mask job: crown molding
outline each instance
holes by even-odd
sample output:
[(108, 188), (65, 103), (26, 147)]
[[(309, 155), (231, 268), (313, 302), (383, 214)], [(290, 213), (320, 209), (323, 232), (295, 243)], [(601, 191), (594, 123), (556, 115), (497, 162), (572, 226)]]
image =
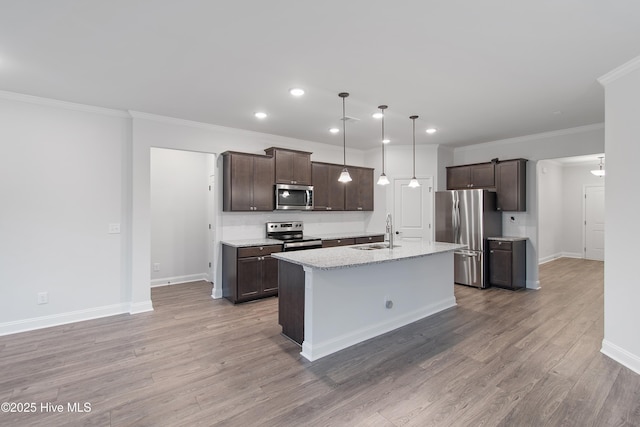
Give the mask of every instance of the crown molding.
[(494, 146), (506, 145), (540, 139), (586, 132), (602, 129), (604, 129), (604, 123), (598, 123), (596, 124), (588, 125), (554, 131), (540, 133), (494, 141), (454, 148), (454, 152), (462, 152)]
[(636, 70), (640, 69), (640, 56), (633, 59), (609, 72), (597, 79), (597, 80), (603, 87), (618, 79)]
[[(313, 141), (299, 139), (260, 132), (238, 128), (229, 127), (189, 120), (131, 110), (128, 110), (128, 114), (134, 119), (147, 120), (159, 123), (193, 128), (226, 133), (228, 134), (245, 136), (253, 138), (259, 138), (263, 141), (272, 143), (281, 148), (299, 149), (300, 143), (303, 142), (309, 144), (321, 146), (325, 149), (342, 152), (343, 148), (342, 145), (335, 145)], [(365, 152), (365, 150), (347, 147), (347, 152)]]
[(28, 103), (77, 111), (98, 114), (108, 116), (123, 118), (130, 118), (129, 114), (125, 111), (105, 108), (59, 100), (12, 92), (4, 91), (0, 91), (0, 99), (3, 99)]

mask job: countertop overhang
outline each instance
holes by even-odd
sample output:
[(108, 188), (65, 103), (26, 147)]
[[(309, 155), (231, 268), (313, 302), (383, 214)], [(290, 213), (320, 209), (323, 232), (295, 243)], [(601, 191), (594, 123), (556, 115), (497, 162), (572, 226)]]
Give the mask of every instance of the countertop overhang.
[(446, 252), (450, 252), (468, 247), (465, 245), (449, 243), (399, 240), (393, 249), (388, 248), (369, 250), (361, 250), (356, 248), (371, 245), (371, 244), (347, 246), (278, 253), (270, 255), (274, 258), (314, 269), (327, 270), (352, 267), (396, 261), (412, 258), (423, 257)]

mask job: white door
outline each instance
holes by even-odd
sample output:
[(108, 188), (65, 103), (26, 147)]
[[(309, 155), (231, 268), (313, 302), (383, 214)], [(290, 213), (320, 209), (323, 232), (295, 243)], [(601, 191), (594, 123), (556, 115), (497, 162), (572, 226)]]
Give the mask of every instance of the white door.
[(585, 258), (595, 260), (604, 261), (604, 229), (605, 225), (604, 206), (604, 201), (605, 193), (604, 186), (585, 186), (584, 222), (585, 228)]
[(396, 237), (401, 239), (433, 241), (432, 221), (433, 215), (433, 194), (432, 178), (418, 179), (420, 187), (414, 188), (408, 187), (410, 179), (394, 179), (394, 206), (393, 225), (396, 232)]

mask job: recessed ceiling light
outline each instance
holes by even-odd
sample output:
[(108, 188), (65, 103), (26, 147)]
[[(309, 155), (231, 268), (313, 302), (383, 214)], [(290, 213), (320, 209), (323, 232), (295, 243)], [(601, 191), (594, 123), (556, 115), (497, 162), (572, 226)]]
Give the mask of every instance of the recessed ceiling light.
[(304, 95), (305, 91), (303, 89), (299, 88), (293, 88), (289, 90), (289, 93), (293, 96), (298, 97)]
[(379, 112), (377, 112), (372, 114), (372, 117), (376, 119), (381, 119), (383, 117), (383, 113)]
[(254, 115), (256, 118), (261, 119), (265, 119), (267, 116), (267, 114), (263, 112), (255, 112)]
[(437, 132), (437, 129), (433, 128), (430, 128), (426, 129), (426, 131), (428, 134), (433, 134)]
[(385, 144), (386, 144), (390, 143), (390, 139), (386, 139), (386, 138), (381, 141)]
[(330, 132), (333, 134), (339, 133), (340, 130), (337, 128), (330, 128), (329, 131)]

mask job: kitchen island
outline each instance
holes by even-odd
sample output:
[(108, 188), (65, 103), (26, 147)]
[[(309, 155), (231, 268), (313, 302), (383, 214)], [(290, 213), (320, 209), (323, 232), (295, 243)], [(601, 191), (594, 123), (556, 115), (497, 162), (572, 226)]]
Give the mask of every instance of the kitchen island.
[(372, 244), (278, 253), (271, 255), (279, 260), (279, 320), (284, 334), (302, 346), (302, 356), (311, 361), (408, 324), (456, 305), (454, 293), (453, 268), (453, 251), (466, 247), (459, 244), (399, 241), (392, 250), (381, 244)]

